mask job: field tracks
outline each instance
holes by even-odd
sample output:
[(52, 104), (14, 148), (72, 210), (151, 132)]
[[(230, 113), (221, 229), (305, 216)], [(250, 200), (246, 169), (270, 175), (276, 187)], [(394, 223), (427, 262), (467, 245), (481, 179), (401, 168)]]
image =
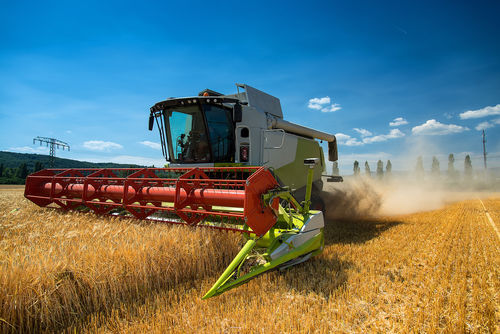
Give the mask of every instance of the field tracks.
[(500, 241), (500, 233), (496, 226), (496, 225), (489, 213), (482, 200), (478, 198), (484, 210), (484, 212), (491, 226), (494, 230), (495, 231), (498, 238)]
[(21, 190), (5, 190), (0, 188), (0, 334), (25, 332), (139, 333), (250, 332), (261, 331), (323, 333), (337, 332), (414, 333), (500, 333), (500, 262), (498, 233), (500, 221), (500, 193), (476, 196), (468, 192), (466, 200), (450, 203), (439, 209), (387, 217), (331, 221), (325, 227), (325, 250), (319, 257), (281, 273), (276, 272), (261, 276), (241, 287), (208, 301), (202, 301), (199, 296), (209, 287), (240, 249), (241, 240), (239, 235), (132, 221), (74, 212), (68, 213), (38, 208), (23, 197)]

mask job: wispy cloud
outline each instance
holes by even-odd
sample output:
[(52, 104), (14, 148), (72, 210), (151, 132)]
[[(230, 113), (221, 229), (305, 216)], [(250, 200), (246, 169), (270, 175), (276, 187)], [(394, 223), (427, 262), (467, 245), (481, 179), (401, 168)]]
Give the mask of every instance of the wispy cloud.
[(96, 140), (91, 140), (93, 141), (86, 141), (83, 143), (83, 147), (89, 150), (96, 151), (109, 151), (118, 149), (122, 149), (123, 147), (122, 145), (112, 142)]
[(446, 112), (445, 111), (444, 116), (448, 119), (452, 119), (453, 118), (453, 114)]
[(500, 104), (495, 105), (497, 106), (489, 106), (479, 109), (475, 110), (471, 110), (461, 113), (460, 114), (460, 118), (463, 119), (481, 118), (493, 115), (500, 115)]
[(412, 128), (412, 133), (415, 135), (445, 135), (455, 133), (459, 133), (470, 130), (469, 128), (453, 124), (444, 124), (439, 122), (434, 119), (430, 119), (423, 124), (416, 126)]
[(156, 167), (163, 167), (166, 163), (165, 159), (160, 159), (144, 157), (140, 156), (122, 155), (117, 156), (101, 157), (96, 157), (82, 156), (75, 159), (83, 161), (95, 162), (102, 163), (110, 162), (114, 163), (127, 164), (134, 164), (146, 166), (150, 166), (154, 165)]
[(405, 136), (405, 134), (398, 129), (393, 129), (388, 133), (390, 134), (371, 136), (373, 137), (367, 137), (363, 138), (363, 143), (367, 144), (386, 141), (390, 139), (400, 138)]
[(405, 125), (409, 122), (402, 117), (397, 117), (392, 121), (388, 124), (392, 127), (400, 126), (401, 125)]
[(157, 150), (161, 150), (161, 144), (159, 143), (148, 141), (140, 141), (142, 142), (138, 142), (143, 145), (151, 148)]
[(12, 147), (7, 150), (11, 152), (30, 153), (47, 153), (48, 149), (48, 147), (44, 146), (36, 146), (35, 148), (28, 146), (24, 146), (20, 147)]
[(371, 136), (372, 134), (371, 132), (365, 129), (361, 128), (354, 128), (355, 131), (359, 133), (362, 137)]
[(343, 154), (341, 163), (346, 164), (352, 167), (353, 162), (356, 160), (359, 162), (366, 161), (371, 162), (375, 162), (378, 160), (384, 160), (396, 158), (391, 154), (386, 152), (372, 152), (370, 153), (355, 153)]
[(331, 100), (329, 96), (318, 98), (313, 98), (309, 100), (308, 108), (315, 110), (319, 110), (323, 112), (334, 112), (341, 109), (340, 105), (336, 103), (331, 103)]
[(487, 121), (479, 123), (475, 128), (476, 130), (481, 131), (490, 128), (494, 127), (499, 124), (500, 124), (500, 118), (491, 121)]
[(323, 112), (334, 112), (339, 110), (342, 109), (340, 105), (341, 104), (334, 103), (320, 110)]
[(404, 34), (407, 35), (408, 33), (406, 30), (396, 25), (394, 25), (395, 28)]

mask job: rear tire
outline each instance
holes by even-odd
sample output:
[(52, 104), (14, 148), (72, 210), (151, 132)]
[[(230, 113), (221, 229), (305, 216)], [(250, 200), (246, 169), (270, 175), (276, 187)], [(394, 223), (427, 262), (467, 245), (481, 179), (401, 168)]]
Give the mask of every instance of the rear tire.
[(313, 194), (311, 197), (311, 204), (310, 209), (312, 210), (325, 211), (325, 205), (324, 201), (319, 194)]

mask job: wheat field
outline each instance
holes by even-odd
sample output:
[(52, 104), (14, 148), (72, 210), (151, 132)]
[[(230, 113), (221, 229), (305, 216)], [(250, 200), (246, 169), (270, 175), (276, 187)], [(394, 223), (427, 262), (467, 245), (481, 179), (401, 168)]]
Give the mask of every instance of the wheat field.
[[(451, 203), (438, 210), (396, 216), (350, 220), (328, 220), (325, 229), (325, 251), (313, 259), (287, 270), (267, 273), (238, 288), (206, 301), (200, 300), (241, 247), (241, 237), (233, 233), (164, 225), (78, 213), (68, 213), (40, 208), (23, 198), (21, 189), (0, 189), (0, 332), (20, 332), (181, 333), (213, 332), (218, 333), (332, 333), (395, 332), (500, 333), (500, 267), (499, 240), (488, 220), (481, 202), (477, 199)], [(500, 228), (500, 196), (482, 200), (496, 226)]]

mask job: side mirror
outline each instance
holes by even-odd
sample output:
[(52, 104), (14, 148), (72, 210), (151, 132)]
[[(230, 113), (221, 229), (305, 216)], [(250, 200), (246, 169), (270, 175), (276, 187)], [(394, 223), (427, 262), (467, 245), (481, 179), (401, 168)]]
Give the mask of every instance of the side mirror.
[(149, 119), (149, 131), (152, 131), (154, 124), (154, 115), (152, 114), (150, 114)]
[(337, 161), (338, 159), (338, 151), (336, 139), (334, 141), (330, 142), (328, 142), (328, 153), (329, 161)]
[(233, 108), (233, 121), (236, 122), (241, 122), (242, 120), (242, 108), (241, 104), (237, 103), (236, 103)]

